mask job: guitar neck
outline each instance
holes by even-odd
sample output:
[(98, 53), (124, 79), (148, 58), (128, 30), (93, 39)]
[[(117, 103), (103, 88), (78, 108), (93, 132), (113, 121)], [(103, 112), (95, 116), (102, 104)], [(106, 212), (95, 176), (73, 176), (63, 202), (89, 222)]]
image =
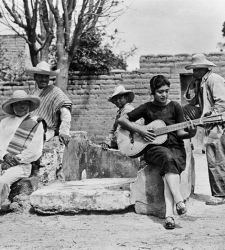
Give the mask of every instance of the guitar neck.
[[(188, 121), (176, 124), (170, 125), (168, 126), (155, 129), (154, 131), (157, 136), (164, 134), (165, 134), (175, 131), (189, 127), (188, 126), (188, 122), (186, 122)], [(194, 119), (196, 120), (192, 120), (193, 125), (197, 126), (201, 124), (202, 124), (201, 119)]]

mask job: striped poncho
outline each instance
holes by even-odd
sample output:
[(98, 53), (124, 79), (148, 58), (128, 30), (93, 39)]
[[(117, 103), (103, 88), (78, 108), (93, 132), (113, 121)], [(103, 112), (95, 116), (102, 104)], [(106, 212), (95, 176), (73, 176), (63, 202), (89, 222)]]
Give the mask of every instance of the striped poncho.
[(41, 101), (40, 104), (39, 108), (34, 111), (33, 110), (32, 116), (38, 116), (44, 119), (47, 124), (47, 127), (51, 129), (56, 130), (59, 126), (60, 121), (59, 120), (58, 111), (63, 107), (67, 107), (70, 111), (72, 107), (72, 103), (70, 100), (63, 91), (59, 88), (53, 85), (48, 85), (47, 87), (42, 90), (38, 90), (33, 93), (35, 95), (39, 97)]
[(17, 129), (13, 137), (8, 146), (7, 151), (12, 154), (15, 155), (16, 155), (20, 153), (25, 149), (27, 148), (33, 137), (35, 132), (36, 132), (38, 123), (32, 119), (31, 118), (29, 114), (21, 123)]

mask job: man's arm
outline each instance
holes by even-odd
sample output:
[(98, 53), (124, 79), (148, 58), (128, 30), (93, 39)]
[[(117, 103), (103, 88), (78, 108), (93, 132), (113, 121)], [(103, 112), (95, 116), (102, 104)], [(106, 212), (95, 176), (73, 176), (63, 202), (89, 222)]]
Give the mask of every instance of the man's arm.
[(59, 136), (60, 140), (66, 145), (67, 145), (70, 139), (69, 132), (70, 132), (71, 122), (71, 113), (69, 109), (64, 107), (63, 106), (60, 110), (60, 121)]

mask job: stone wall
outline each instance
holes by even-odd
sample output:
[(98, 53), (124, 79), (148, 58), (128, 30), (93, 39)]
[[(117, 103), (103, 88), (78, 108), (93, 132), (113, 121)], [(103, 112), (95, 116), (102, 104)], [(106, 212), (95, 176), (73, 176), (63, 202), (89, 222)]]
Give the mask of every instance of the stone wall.
[[(87, 131), (90, 138), (95, 142), (101, 142), (105, 137), (111, 128), (117, 109), (113, 104), (107, 101), (107, 99), (112, 93), (114, 89), (118, 84), (123, 84), (126, 88), (135, 92), (134, 106), (137, 106), (149, 100), (149, 81), (154, 74), (162, 74), (168, 77), (171, 82), (171, 87), (170, 98), (179, 102), (181, 101), (181, 91), (180, 74), (192, 73), (184, 69), (184, 66), (189, 63), (191, 59), (191, 55), (183, 54), (181, 55), (155, 55), (141, 56), (140, 61), (140, 69), (134, 72), (127, 72), (115, 71), (107, 75), (83, 76), (78, 74), (74, 75), (70, 75), (68, 85), (68, 94), (73, 103), (72, 118), (72, 130), (80, 130)], [(12, 83), (8, 82), (0, 82), (0, 101), (1, 103), (9, 97), (15, 89), (25, 88), (26, 90), (34, 88), (34, 81), (25, 79), (21, 81)], [(212, 53), (207, 55), (207, 58), (219, 66), (213, 70), (225, 77), (225, 55), (222, 53)], [(3, 114), (0, 109), (0, 118)]]
[(18, 54), (18, 53), (26, 51), (25, 50), (25, 44), (26, 46), (25, 40), (17, 35), (0, 35), (0, 39), (1, 47), (6, 50), (4, 54), (9, 61), (14, 59)]

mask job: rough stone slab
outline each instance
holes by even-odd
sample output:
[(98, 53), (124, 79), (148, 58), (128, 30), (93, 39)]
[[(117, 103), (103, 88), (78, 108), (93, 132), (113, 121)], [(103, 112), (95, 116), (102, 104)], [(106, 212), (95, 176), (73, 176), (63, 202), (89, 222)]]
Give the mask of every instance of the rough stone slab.
[(131, 185), (131, 198), (133, 203), (135, 203), (135, 209), (136, 213), (141, 214), (147, 214), (157, 216), (161, 218), (163, 218), (165, 214), (164, 188), (164, 184), (162, 178), (159, 174), (159, 169), (155, 167), (151, 169), (149, 165), (146, 164), (146, 166), (138, 172), (137, 178), (135, 182)]
[(68, 145), (65, 149), (63, 157), (63, 171), (66, 181), (82, 180), (82, 173), (85, 169), (87, 179), (94, 178), (129, 178), (136, 177), (138, 168), (140, 164), (138, 159), (133, 159), (128, 157), (124, 155), (118, 150), (110, 149), (106, 150), (102, 150), (101, 146), (90, 142), (87, 138), (83, 137), (77, 138), (79, 137), (72, 137)]
[(125, 209), (133, 204), (130, 199), (130, 183), (134, 182), (134, 178), (105, 178), (103, 179), (87, 179), (79, 181), (60, 182), (56, 182), (49, 185), (32, 193), (30, 200), (32, 206), (36, 212), (44, 214), (71, 213), (77, 213), (83, 211), (116, 211)]
[[(162, 218), (165, 216), (164, 186), (163, 180), (159, 173), (159, 168), (156, 166), (149, 166), (145, 162), (146, 166), (138, 172), (136, 180), (131, 186), (131, 198), (133, 203), (135, 203), (135, 209), (136, 213), (141, 214), (147, 214), (156, 216)], [(195, 174), (193, 153), (191, 149), (191, 145), (189, 140), (184, 140), (185, 148), (187, 156), (186, 159), (186, 169), (182, 172), (180, 180), (181, 181), (180, 186), (181, 193), (184, 199), (187, 199), (194, 190), (195, 182)]]

